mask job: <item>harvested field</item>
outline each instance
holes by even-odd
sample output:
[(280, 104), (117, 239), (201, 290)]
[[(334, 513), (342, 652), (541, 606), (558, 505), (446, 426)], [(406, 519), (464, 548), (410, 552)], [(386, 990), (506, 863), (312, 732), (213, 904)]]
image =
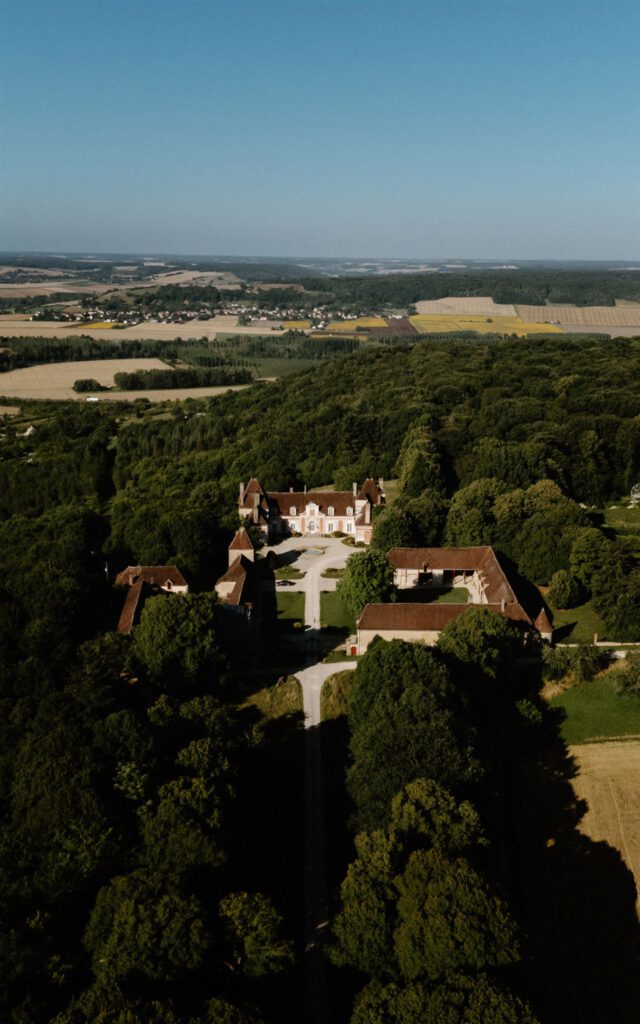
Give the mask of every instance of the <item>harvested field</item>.
[(483, 297), (447, 297), (436, 300), (425, 300), (415, 303), (418, 314), (429, 314), (433, 315), (452, 314), (482, 315), (489, 316), (516, 316), (516, 308), (509, 304), (496, 304), (490, 296)]
[[(168, 323), (146, 323), (124, 328), (101, 328), (100, 337), (116, 340), (136, 339), (165, 340), (200, 338), (215, 339), (218, 334), (253, 335), (263, 335), (271, 333), (268, 325), (260, 327), (238, 326), (238, 318), (234, 316), (222, 316), (206, 321), (192, 321), (184, 324)], [(0, 317), (0, 337), (41, 337), (65, 338), (89, 333), (87, 324), (78, 324), (42, 321), (31, 321), (19, 314), (11, 314)]]
[[(167, 365), (158, 358), (125, 359), (93, 360), (66, 362), (34, 366), (8, 371), (0, 375), (0, 393), (6, 397), (45, 399), (86, 399), (85, 394), (79, 396), (73, 389), (74, 382), (79, 379), (94, 379), (104, 386), (113, 385), (115, 372), (131, 372), (136, 370), (167, 369)], [(129, 392), (127, 398), (133, 393)]]
[(311, 328), (312, 324), (310, 320), (300, 320), (298, 321), (286, 321), (283, 325), (285, 329), (294, 330), (307, 330)]
[[(574, 758), (578, 772), (572, 783), (577, 799), (586, 801), (586, 813), (578, 825), (580, 832), (595, 842), (605, 842), (619, 851), (622, 858), (635, 877), (636, 891), (640, 893), (640, 741), (585, 744), (569, 748), (570, 755)], [(636, 905), (640, 913), (640, 901)]]
[(40, 297), (55, 293), (66, 293), (89, 294), (94, 293), (101, 294), (114, 291), (114, 286), (110, 285), (80, 281), (76, 282), (66, 278), (62, 280), (50, 280), (38, 282), (9, 284), (0, 284), (0, 298), (23, 298), (31, 296)]
[(558, 326), (533, 322), (525, 322), (519, 317), (449, 314), (451, 315), (417, 315), (409, 318), (411, 324), (421, 333), (443, 333), (461, 331), (473, 331), (483, 334), (515, 334), (521, 336), (544, 333), (564, 333), (562, 328)]
[(565, 305), (550, 306), (520, 305), (515, 306), (518, 316), (524, 320), (542, 322), (549, 322), (595, 328), (624, 327), (636, 327), (640, 329), (640, 304), (632, 305), (601, 306), (581, 307)]
[(394, 335), (392, 336), (414, 335), (417, 333), (416, 329), (411, 323), (408, 318), (399, 318), (395, 317), (387, 318), (387, 327), (375, 327), (370, 329), (371, 336), (385, 336)]

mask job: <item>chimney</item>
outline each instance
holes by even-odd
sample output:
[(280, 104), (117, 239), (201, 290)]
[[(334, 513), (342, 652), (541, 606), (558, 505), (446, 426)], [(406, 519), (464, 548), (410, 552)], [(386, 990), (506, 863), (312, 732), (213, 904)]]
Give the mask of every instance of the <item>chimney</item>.
[(293, 493), (293, 488), (291, 485), (289, 488), (289, 493)]
[(504, 613), (506, 609), (506, 600), (503, 598), (502, 597), (501, 604), (501, 609), (502, 613)]
[(245, 486), (243, 482), (240, 482), (239, 489), (239, 504), (242, 508), (244, 501), (244, 496)]
[(304, 488), (303, 488), (305, 495), (307, 492), (307, 486), (308, 485), (304, 484)]
[(381, 476), (378, 480), (378, 485), (379, 489), (383, 494), (384, 492), (384, 481), (382, 477)]
[(357, 495), (358, 488), (358, 484), (357, 482), (353, 482), (352, 487), (353, 492), (353, 496), (356, 497)]

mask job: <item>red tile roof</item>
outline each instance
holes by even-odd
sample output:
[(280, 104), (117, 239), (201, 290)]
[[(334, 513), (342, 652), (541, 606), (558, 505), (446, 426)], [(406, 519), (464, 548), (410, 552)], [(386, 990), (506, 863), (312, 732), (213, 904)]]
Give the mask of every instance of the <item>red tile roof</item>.
[(229, 550), (234, 550), (242, 551), (247, 550), (252, 551), (254, 550), (254, 546), (248, 533), (244, 527), (241, 527), (236, 533), (229, 546)]
[(220, 598), (223, 603), (233, 605), (250, 603), (253, 586), (253, 576), (254, 564), (243, 555), (239, 555), (232, 563), (228, 570), (216, 581), (215, 589), (220, 583), (233, 583), (233, 588), (227, 596)]
[(389, 604), (368, 604), (357, 621), (357, 630), (426, 631), (439, 632), (470, 608), (493, 611), (504, 615), (512, 621), (520, 621), (530, 624), (530, 619), (519, 605), (507, 606), (503, 609), (501, 604), (480, 605), (471, 603), (463, 604), (431, 603), (393, 603)]
[(118, 574), (115, 581), (117, 585), (132, 585), (139, 580), (155, 586), (165, 586), (168, 582), (173, 586), (185, 587), (188, 583), (179, 569), (175, 566), (129, 566)]
[(330, 507), (334, 509), (333, 516), (347, 516), (347, 507), (352, 509), (351, 515), (355, 514), (356, 499), (351, 491), (332, 491), (323, 492), (319, 491), (297, 492), (269, 492), (268, 496), (271, 510), (280, 515), (289, 516), (291, 508), (296, 508), (296, 516), (305, 512), (306, 506), (310, 503), (315, 503), (323, 514), (327, 514)]
[(491, 548), (487, 546), (461, 548), (429, 547), (400, 547), (392, 548), (387, 555), (394, 569), (412, 569), (421, 571), (442, 570), (450, 570), (473, 571), (477, 569), (488, 552), (493, 553)]

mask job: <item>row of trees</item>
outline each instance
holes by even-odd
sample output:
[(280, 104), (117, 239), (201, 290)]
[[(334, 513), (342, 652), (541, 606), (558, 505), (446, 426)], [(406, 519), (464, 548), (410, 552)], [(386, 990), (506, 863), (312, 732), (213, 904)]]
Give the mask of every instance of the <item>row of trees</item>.
[(496, 753), (491, 737), (514, 705), (503, 687), (519, 645), (514, 626), (491, 612), (475, 608), (445, 630), (437, 651), (410, 644), (374, 642), (353, 673), (348, 712), (351, 758), (346, 785), (354, 804), (355, 856), (342, 883), (330, 954), (335, 965), (355, 969), (366, 984), (355, 1000), (351, 1024), (437, 1024), (457, 1020), (512, 1024), (535, 1021), (531, 1008), (512, 989), (521, 957), (518, 929), (506, 903), (495, 870), (496, 860), (479, 816), (466, 794), (483, 794), (483, 778), (496, 770)]
[(200, 367), (188, 368), (139, 370), (131, 372), (117, 372), (114, 377), (115, 386), (123, 391), (186, 388), (248, 384), (253, 379), (253, 375), (249, 369), (233, 369), (226, 367), (217, 366), (212, 368)]

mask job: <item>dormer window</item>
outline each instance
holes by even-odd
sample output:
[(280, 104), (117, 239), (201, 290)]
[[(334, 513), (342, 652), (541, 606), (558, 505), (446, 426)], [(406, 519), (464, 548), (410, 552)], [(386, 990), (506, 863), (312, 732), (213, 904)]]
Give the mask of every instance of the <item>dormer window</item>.
[(335, 514), (335, 510), (333, 506), (329, 506), (328, 509), (328, 514), (329, 516), (333, 516)]
[(346, 510), (347, 517), (348, 516), (352, 516), (353, 514), (353, 508), (350, 506), (348, 506)]
[(289, 512), (289, 513), (291, 516), (295, 516), (296, 514), (296, 507), (292, 506), (291, 505)]

